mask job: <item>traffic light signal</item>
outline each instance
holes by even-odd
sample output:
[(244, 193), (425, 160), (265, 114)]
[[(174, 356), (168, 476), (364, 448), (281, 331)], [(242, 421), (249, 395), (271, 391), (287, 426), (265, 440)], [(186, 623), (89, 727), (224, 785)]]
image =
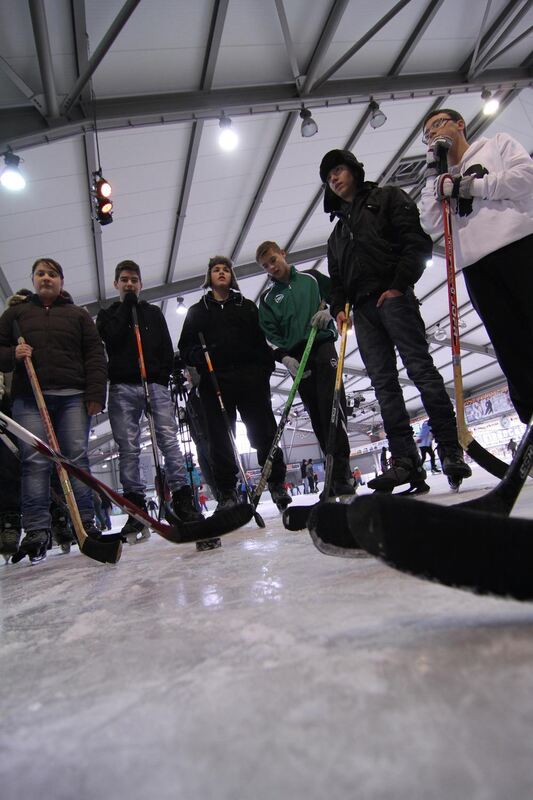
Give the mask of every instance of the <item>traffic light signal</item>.
[(96, 218), (101, 226), (113, 223), (113, 214), (112, 216), (113, 203), (110, 197), (112, 190), (110, 183), (102, 177), (101, 170), (92, 174), (94, 180), (92, 194), (93, 194)]

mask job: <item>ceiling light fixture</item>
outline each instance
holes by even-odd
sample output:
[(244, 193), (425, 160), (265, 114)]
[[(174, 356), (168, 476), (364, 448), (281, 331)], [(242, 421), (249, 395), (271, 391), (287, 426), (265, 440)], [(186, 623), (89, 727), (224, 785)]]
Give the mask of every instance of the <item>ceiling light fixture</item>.
[(232, 151), (237, 147), (239, 139), (238, 135), (232, 127), (232, 120), (223, 113), (222, 114), (219, 120), (220, 133), (218, 141), (221, 148), (226, 151)]
[(312, 117), (310, 110), (302, 107), (300, 114), (300, 118), (302, 119), (301, 128), (301, 136), (305, 138), (310, 138), (318, 132), (318, 127), (316, 121)]
[(430, 258), (426, 260), (425, 264), (426, 268), (429, 268), (433, 266), (433, 260), (434, 259)]
[(387, 118), (383, 111), (382, 112), (379, 105), (375, 100), (371, 100), (369, 104), (369, 110), (371, 111), (370, 126), (374, 129), (381, 127), (387, 120)]
[(4, 157), (5, 166), (0, 176), (0, 182), (3, 187), (12, 191), (19, 191), (25, 188), (26, 182), (19, 170), (19, 165), (21, 158), (14, 154), (10, 147), (3, 155)]
[(176, 299), (177, 305), (176, 309), (176, 313), (180, 315), (185, 315), (187, 312), (187, 307), (186, 307), (184, 302), (184, 298), (180, 296), (179, 295)]
[(493, 97), (491, 91), (487, 89), (483, 89), (481, 93), (481, 98), (484, 102), (483, 109), (483, 114), (487, 116), (494, 115), (497, 111), (499, 107), (499, 100), (495, 97)]

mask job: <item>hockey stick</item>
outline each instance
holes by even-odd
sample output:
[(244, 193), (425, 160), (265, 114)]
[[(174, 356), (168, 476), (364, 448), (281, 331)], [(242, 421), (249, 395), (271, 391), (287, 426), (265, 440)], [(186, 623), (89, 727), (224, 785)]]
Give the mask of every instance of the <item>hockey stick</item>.
[[(310, 532), (316, 547), (326, 554), (359, 557), (361, 548), (403, 572), (481, 594), (491, 594), (523, 600), (533, 600), (533, 550), (532, 521), (508, 517), (533, 464), (533, 429), (530, 423), (506, 475), (498, 486), (480, 498), (453, 506), (443, 506), (380, 494), (368, 495), (356, 499), (349, 505), (334, 510), (335, 517), (324, 503), (310, 518)], [(344, 523), (337, 515), (345, 513)]]
[(230, 420), (224, 404), (219, 385), (206, 344), (205, 338), (202, 332), (198, 333), (206, 361), (210, 378), (218, 401), (230, 443), (232, 448), (235, 460), (239, 470), (252, 512), (253, 517), (257, 525), (262, 528), (266, 527), (263, 519), (259, 513), (255, 510), (254, 500), (244, 469), (233, 432)]
[[(459, 324), (457, 297), (455, 262), (451, 220), (450, 199), (442, 199), (442, 208), (447, 279), (452, 359), (458, 440), (461, 446), (475, 462), (491, 474), (501, 479), (505, 474), (508, 465), (492, 454), (476, 441), (468, 429), (465, 422), (463, 378), (462, 377)], [(440, 159), (447, 163), (447, 149), (441, 146), (438, 150)]]
[[(321, 500), (326, 500), (329, 496), (331, 488), (334, 458), (333, 453), (337, 431), (340, 407), (342, 383), (342, 378), (347, 340), (350, 309), (350, 304), (346, 303), (344, 311), (346, 316), (342, 326), (340, 349), (337, 365), (335, 382), (326, 453), (326, 464), (324, 486), (321, 496)], [(295, 505), (283, 512), (283, 523), (286, 529), (293, 531), (303, 530), (307, 525), (310, 513), (319, 503), (308, 505)]]
[(253, 495), (253, 502), (256, 507), (266, 486), (272, 470), (273, 462), (280, 441), (288, 420), (290, 411), (301, 381), (303, 377), (309, 356), (317, 334), (317, 328), (312, 327), (308, 337), (306, 345), (300, 361), (298, 369), (284, 407), (276, 432), (262, 470), (261, 476)]
[(135, 301), (131, 304), (131, 311), (137, 350), (139, 367), (145, 402), (145, 410), (149, 427), (152, 451), (156, 473), (156, 489), (160, 503), (160, 508), (164, 508), (167, 521), (173, 524), (180, 522), (171, 510), (166, 495), (166, 484), (160, 461), (152, 409), (143, 349), (138, 316), (136, 305), (137, 297), (134, 293), (130, 293), (135, 297)]
[[(56, 462), (56, 468), (80, 551), (85, 555), (103, 563), (118, 563), (122, 550), (122, 542), (118, 540), (108, 542), (95, 540), (88, 536), (84, 528), (80, 515), (79, 510), (68, 475), (61, 464)], [(59, 451), (59, 445), (32, 361), (31, 356), (24, 356), (24, 362), (27, 373), (50, 447)], [(17, 321), (15, 319), (14, 324), (15, 334), (17, 338), (18, 344), (26, 344)]]
[[(247, 505), (242, 504), (220, 512), (199, 522), (168, 525), (157, 520), (88, 472), (84, 470), (62, 454), (49, 446), (39, 438), (0, 411), (0, 433), (9, 432), (19, 439), (24, 441), (47, 458), (64, 467), (66, 471), (103, 496), (107, 497), (124, 512), (150, 527), (168, 541), (178, 544), (212, 538), (226, 534), (248, 523), (252, 517), (252, 509)], [(89, 538), (88, 543), (101, 544)]]

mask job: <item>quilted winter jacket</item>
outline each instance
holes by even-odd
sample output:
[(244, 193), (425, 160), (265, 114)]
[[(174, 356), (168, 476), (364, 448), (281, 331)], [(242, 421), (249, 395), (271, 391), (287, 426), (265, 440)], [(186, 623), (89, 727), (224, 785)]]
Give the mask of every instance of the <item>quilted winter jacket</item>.
[(25, 301), (9, 307), (0, 318), (0, 370), (6, 372), (13, 371), (12, 398), (33, 395), (23, 361), (15, 361), (16, 335), (13, 323), (17, 320), (23, 337), (33, 349), (32, 360), (42, 390), (75, 389), (83, 391), (85, 400), (96, 402), (104, 406), (106, 395), (106, 362), (103, 347), (94, 324), (87, 311), (74, 304), (67, 293), (59, 295), (49, 308), (44, 307), (36, 293), (29, 296)]

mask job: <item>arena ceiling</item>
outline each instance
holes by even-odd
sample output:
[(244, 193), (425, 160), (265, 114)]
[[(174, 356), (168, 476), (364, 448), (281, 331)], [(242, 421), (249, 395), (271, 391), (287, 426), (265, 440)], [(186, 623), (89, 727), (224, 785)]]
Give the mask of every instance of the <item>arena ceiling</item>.
[[(113, 274), (117, 261), (130, 257), (142, 266), (145, 299), (161, 304), (175, 344), (184, 318), (176, 313), (177, 295), (190, 305), (199, 298), (208, 258), (217, 253), (232, 257), (244, 296), (257, 299), (266, 281), (253, 259), (257, 244), (264, 239), (276, 239), (300, 269), (317, 266), (326, 273), (325, 244), (332, 226), (322, 207), (318, 166), (324, 152), (337, 147), (352, 149), (364, 164), (367, 178), (382, 183), (396, 181), (418, 199), (425, 148), (421, 141), (421, 120), (429, 110), (451, 105), (464, 115), (471, 137), (507, 131), (533, 152), (533, 2), (527, 0), (333, 0), (98, 0), (4, 0), (0, 5), (0, 154), (11, 148), (20, 157), (27, 188), (18, 194), (0, 190), (0, 301), (29, 282), (30, 265), (39, 256), (52, 256), (64, 266), (66, 289), (93, 314), (114, 299)], [(436, 242), (433, 262), (417, 285), (433, 357), (449, 388), (453, 392), (445, 267), (441, 243)], [(484, 328), (472, 307), (458, 277), (464, 383), (467, 395), (504, 383)], [(352, 442), (362, 441), (380, 420), (354, 337), (349, 342), (345, 373), (347, 394), (364, 398), (351, 422)], [(114, 221), (103, 228), (94, 218), (90, 189), (98, 160), (113, 189)], [(221, 152), (218, 141), (220, 115), (229, 116), (241, 141), (233, 152)], [(420, 396), (399, 364), (407, 405), (413, 417), (421, 411)], [(271, 378), (275, 407), (282, 406), (290, 385), (283, 368)], [(501, 101), (498, 114), (483, 116), (481, 92), (488, 89)], [(302, 138), (300, 111), (309, 109), (319, 129), (313, 137)], [(99, 419), (94, 449), (110, 439), (105, 414)], [(377, 102), (387, 121), (379, 128), (372, 128), (370, 101)]]

